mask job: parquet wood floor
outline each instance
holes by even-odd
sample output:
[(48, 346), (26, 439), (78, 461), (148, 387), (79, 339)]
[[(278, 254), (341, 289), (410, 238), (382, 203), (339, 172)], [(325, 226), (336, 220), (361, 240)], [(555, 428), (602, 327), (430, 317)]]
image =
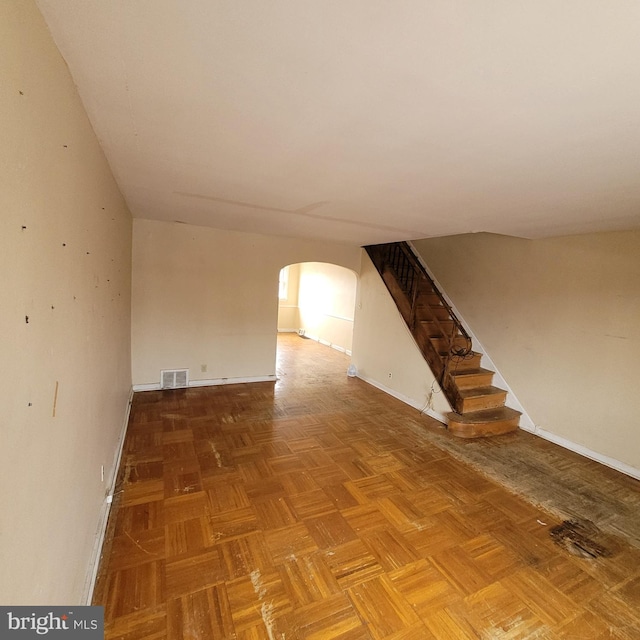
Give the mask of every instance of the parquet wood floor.
[(580, 558), (555, 543), (548, 533), (559, 519), (508, 491), (421, 435), (438, 423), (347, 374), (348, 358), (326, 347), (288, 334), (279, 338), (278, 382), (141, 393), (135, 396), (94, 603), (105, 605), (106, 638), (133, 640), (187, 639), (288, 640), (383, 640), (564, 638), (633, 640), (640, 637), (640, 551), (623, 540), (612, 540), (609, 557)]

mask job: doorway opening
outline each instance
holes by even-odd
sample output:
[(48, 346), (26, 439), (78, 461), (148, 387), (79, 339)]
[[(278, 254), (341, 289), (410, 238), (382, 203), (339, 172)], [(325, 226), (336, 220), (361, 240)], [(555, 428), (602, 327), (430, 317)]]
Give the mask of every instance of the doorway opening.
[(356, 274), (349, 269), (328, 263), (314, 262), (287, 265), (281, 270), (279, 282), (278, 333), (296, 333), (304, 338), (315, 340), (338, 351), (351, 355), (357, 284)]

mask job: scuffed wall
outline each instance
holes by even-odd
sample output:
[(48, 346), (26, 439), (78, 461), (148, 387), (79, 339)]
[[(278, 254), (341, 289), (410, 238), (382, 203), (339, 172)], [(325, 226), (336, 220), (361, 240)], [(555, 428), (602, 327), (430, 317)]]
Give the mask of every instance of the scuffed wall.
[(105, 513), (105, 493), (113, 468), (130, 392), (130, 312), (131, 220), (65, 65), (34, 3), (28, 0), (4, 0), (0, 5), (0, 58), (3, 143), (0, 148), (2, 231), (0, 238), (0, 306), (2, 415), (0, 419), (0, 603), (5, 604), (80, 604), (87, 595), (87, 579), (95, 559), (95, 541)]

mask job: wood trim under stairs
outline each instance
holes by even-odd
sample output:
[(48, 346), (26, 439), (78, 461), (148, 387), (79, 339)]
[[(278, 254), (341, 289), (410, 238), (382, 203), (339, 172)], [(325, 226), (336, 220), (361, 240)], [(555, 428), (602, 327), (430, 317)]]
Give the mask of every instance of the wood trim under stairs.
[(481, 354), (473, 351), (471, 339), (458, 319), (420, 263), (407, 243), (392, 243), (364, 247), (383, 280), (423, 355), (432, 370), (453, 410), (447, 415), (448, 427), (452, 434), (466, 438), (476, 438), (503, 434), (517, 429), (521, 413), (505, 406), (507, 392), (492, 385), (494, 372), (481, 367)]

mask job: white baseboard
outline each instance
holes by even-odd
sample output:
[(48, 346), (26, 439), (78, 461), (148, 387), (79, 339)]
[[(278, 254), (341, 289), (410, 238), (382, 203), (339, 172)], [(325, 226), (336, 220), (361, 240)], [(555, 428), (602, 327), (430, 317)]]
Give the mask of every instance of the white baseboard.
[(347, 355), (347, 356), (351, 356), (352, 355), (352, 351), (341, 346), (334, 344), (329, 345), (335, 350), (341, 353), (343, 353)]
[(281, 328), (283, 329), (278, 328), (278, 333), (298, 333), (298, 329), (290, 328)]
[(589, 449), (581, 445), (538, 427), (533, 433), (564, 448), (568, 449), (585, 457), (593, 460), (631, 477), (640, 480), (640, 470), (618, 460), (609, 457)]
[(446, 425), (447, 423), (447, 419), (445, 415), (430, 408), (425, 408), (424, 403), (422, 404), (415, 400), (390, 388), (389, 388), (375, 380), (362, 376), (358, 374), (357, 377), (369, 384), (395, 398), (436, 420)]
[(306, 338), (318, 342), (324, 346), (328, 346), (336, 350), (349, 356), (353, 355), (352, 354), (352, 350), (347, 349), (339, 345), (331, 343), (331, 342), (317, 336), (312, 335), (304, 333), (302, 335)]
[(83, 600), (86, 605), (91, 605), (102, 553), (112, 501), (111, 500), (115, 490), (115, 486), (131, 411), (134, 390), (132, 386), (130, 390), (123, 423), (114, 455), (112, 467), (109, 471), (109, 475), (106, 484), (107, 489), (102, 504), (97, 531), (94, 543), (94, 547), (85, 586)]
[(156, 390), (160, 390), (160, 383), (150, 383), (148, 384), (139, 384), (133, 385), (133, 392), (149, 391)]
[[(188, 387), (219, 386), (219, 385), (238, 384), (260, 382), (276, 381), (276, 375), (249, 377), (225, 378), (193, 380), (189, 380)], [(158, 383), (140, 384), (133, 385), (133, 391), (136, 392), (161, 390), (161, 386), (159, 382)]]
[(276, 380), (276, 374), (265, 376), (248, 377), (223, 378), (204, 380), (189, 380), (189, 387), (215, 386), (231, 384), (239, 384), (259, 382), (267, 382)]

